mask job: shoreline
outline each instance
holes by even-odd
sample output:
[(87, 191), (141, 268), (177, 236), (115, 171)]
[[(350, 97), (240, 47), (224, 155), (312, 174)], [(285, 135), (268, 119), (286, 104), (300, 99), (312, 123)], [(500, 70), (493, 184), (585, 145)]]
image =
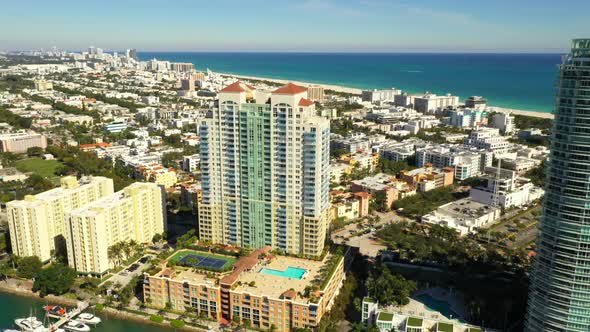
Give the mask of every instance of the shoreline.
[[(230, 74), (231, 73), (213, 72), (216, 74), (227, 77), (244, 80), (251, 80), (266, 81), (280, 84), (293, 83), (304, 87), (315, 86), (320, 86), (327, 90), (332, 90), (338, 92), (360, 95), (363, 90), (334, 84), (314, 83), (294, 80), (270, 78), (264, 77), (244, 75)], [(520, 115), (548, 119), (554, 119), (553, 113), (549, 113), (536, 111), (521, 110), (505, 107), (488, 105), (489, 108), (497, 112), (506, 113), (511, 113), (515, 115)]]
[[(76, 307), (79, 301), (61, 296), (49, 295), (42, 297), (36, 293), (25, 289), (12, 287), (5, 282), (0, 282), (0, 293), (8, 294), (31, 299), (42, 302), (45, 301), (49, 304), (49, 303), (67, 307)], [(129, 321), (144, 325), (148, 325), (164, 329), (171, 328), (169, 322), (162, 323), (158, 323), (150, 320), (150, 315), (145, 315), (147, 316), (132, 313), (127, 311), (116, 309), (105, 305), (104, 310), (98, 312), (92, 311), (98, 315), (104, 316), (108, 319), (113, 318), (121, 320)], [(188, 325), (186, 325), (180, 328), (176, 328), (176, 330), (189, 331), (197, 331), (202, 332), (206, 330)], [(95, 307), (92, 304), (89, 309)]]

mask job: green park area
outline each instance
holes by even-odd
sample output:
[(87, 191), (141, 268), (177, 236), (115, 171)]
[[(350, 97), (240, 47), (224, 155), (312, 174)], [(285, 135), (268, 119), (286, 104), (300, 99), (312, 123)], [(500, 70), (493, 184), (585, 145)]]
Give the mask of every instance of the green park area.
[(26, 173), (32, 172), (37, 174), (45, 178), (52, 178), (56, 176), (56, 172), (62, 165), (61, 161), (55, 160), (46, 160), (39, 158), (33, 157), (35, 158), (28, 158), (16, 161), (14, 166), (20, 171)]

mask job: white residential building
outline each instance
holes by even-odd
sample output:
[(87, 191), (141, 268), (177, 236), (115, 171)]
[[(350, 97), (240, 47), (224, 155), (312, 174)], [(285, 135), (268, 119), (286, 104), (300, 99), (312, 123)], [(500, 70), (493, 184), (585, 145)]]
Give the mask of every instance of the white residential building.
[(442, 144), (440, 145), (431, 145), (416, 149), (416, 167), (425, 167), (428, 163), (437, 168), (452, 167), (455, 169), (455, 179), (462, 180), (481, 174), (487, 166), (491, 166), (493, 158), (493, 154), (488, 151), (463, 145), (458, 145)]
[(496, 200), (498, 206), (503, 208), (518, 207), (529, 204), (533, 201), (542, 197), (544, 191), (540, 188), (534, 186), (528, 179), (517, 176), (515, 171), (505, 169), (501, 169), (500, 174), (500, 178), (497, 178), (497, 168), (490, 167), (485, 170), (488, 174), (487, 178), (487, 185), (484, 187), (475, 187), (470, 190), (470, 195), (471, 199), (484, 204), (490, 205), (494, 205), (494, 195), (497, 195)]
[(500, 132), (505, 135), (507, 134), (511, 134), (515, 131), (514, 120), (514, 116), (513, 116), (508, 113), (497, 113), (493, 115), (492, 120), (492, 127), (499, 129)]
[(425, 94), (425, 95), (414, 97), (414, 109), (420, 112), (425, 113), (434, 113), (441, 110), (451, 107), (456, 108), (459, 104), (459, 97), (448, 94), (442, 96), (438, 96), (435, 94)]
[(494, 222), (500, 217), (501, 211), (499, 208), (494, 208), (489, 205), (478, 202), (470, 198), (465, 198), (460, 200), (448, 203), (439, 207), (439, 208), (421, 218), (422, 222), (435, 224), (451, 228), (457, 230), (461, 235), (465, 235), (469, 233), (473, 233), (476, 229)]
[(188, 156), (183, 156), (182, 169), (183, 171), (190, 172), (194, 172), (199, 168), (200, 158), (200, 154), (196, 154)]

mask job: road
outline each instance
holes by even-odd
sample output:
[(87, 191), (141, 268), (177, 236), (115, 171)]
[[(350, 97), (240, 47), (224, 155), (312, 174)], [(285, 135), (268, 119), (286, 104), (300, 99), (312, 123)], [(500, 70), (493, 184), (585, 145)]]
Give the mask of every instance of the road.
[[(146, 255), (142, 257), (148, 256), (149, 258), (146, 263), (140, 263), (139, 261), (141, 258), (125, 267), (125, 269), (114, 275), (110, 278), (104, 281), (101, 285), (107, 282), (111, 282), (113, 286), (114, 285), (120, 285), (120, 289), (124, 287), (136, 276), (140, 275), (143, 271), (151, 266), (150, 260), (154, 257), (150, 255)], [(136, 263), (140, 266), (133, 272), (126, 272), (132, 264)]]

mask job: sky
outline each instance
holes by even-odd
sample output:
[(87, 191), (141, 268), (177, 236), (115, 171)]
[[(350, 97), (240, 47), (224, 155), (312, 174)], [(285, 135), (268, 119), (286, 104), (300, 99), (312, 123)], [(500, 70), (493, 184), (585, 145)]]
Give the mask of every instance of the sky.
[(589, 22), (590, 0), (205, 0), (101, 0), (97, 1), (43, 0), (4, 0), (0, 8), (0, 50), (23, 50), (56, 47), (69, 50), (82, 50), (92, 45), (107, 50), (119, 50), (135, 48), (141, 51), (251, 51), (326, 52), (540, 52), (561, 53), (568, 49), (572, 38), (590, 37)]

